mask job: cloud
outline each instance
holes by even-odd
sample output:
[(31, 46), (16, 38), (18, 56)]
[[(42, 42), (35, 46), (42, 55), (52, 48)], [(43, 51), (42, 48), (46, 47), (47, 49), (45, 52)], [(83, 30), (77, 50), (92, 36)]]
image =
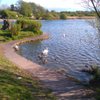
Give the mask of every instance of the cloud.
[(80, 9), (78, 10), (83, 9), (81, 5), (79, 3), (82, 1), (80, 0), (25, 0), (23, 1), (29, 2), (33, 2), (46, 8), (50, 8), (49, 9), (53, 8), (57, 9), (55, 8), (58, 8), (62, 9), (60, 8), (64, 9), (65, 7), (65, 9), (69, 8), (74, 9)]

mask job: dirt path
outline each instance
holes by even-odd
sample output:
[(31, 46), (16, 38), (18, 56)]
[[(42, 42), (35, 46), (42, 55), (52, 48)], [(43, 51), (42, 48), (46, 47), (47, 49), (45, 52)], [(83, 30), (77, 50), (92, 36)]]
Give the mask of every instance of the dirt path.
[(45, 39), (49, 37), (45, 35), (40, 35), (42, 36), (39, 36), (35, 38), (30, 38), (24, 39), (24, 41), (21, 40), (17, 41), (13, 41), (3, 45), (2, 46), (4, 49), (4, 55), (11, 61), (17, 65), (18, 65), (18, 67), (22, 69), (28, 71), (26, 72), (31, 73), (31, 75), (38, 77), (40, 80), (45, 86), (47, 88), (51, 89), (56, 96), (57, 94), (58, 100), (95, 100), (94, 98), (86, 96), (89, 95), (94, 92), (93, 91), (85, 88), (74, 81), (72, 80), (68, 77), (62, 73), (60, 72), (45, 68), (44, 67), (32, 62), (21, 56), (16, 53), (12, 46), (17, 43), (24, 42), (28, 40), (29, 41), (34, 41), (40, 39)]

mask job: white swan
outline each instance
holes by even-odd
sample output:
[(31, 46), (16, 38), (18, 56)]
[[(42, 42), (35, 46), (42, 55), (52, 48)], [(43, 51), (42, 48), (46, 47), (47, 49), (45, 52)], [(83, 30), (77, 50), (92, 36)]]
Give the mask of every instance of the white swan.
[(42, 53), (44, 56), (47, 56), (49, 51), (48, 52), (48, 48), (47, 48), (43, 50)]
[(67, 34), (63, 34), (63, 37), (67, 36), (65, 35)]
[(17, 45), (15, 45), (14, 48), (17, 52), (19, 50), (19, 46)]

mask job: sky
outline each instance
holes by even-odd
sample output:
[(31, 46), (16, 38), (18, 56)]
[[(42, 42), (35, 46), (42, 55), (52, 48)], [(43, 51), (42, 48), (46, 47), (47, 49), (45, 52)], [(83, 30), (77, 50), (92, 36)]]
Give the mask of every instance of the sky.
[[(44, 7), (45, 8), (49, 10), (62, 11), (73, 11), (80, 10), (84, 10), (84, 7), (82, 7), (81, 2), (83, 0), (24, 0), (22, 1), (29, 2), (33, 2)], [(0, 0), (0, 3), (3, 4), (8, 4), (9, 5), (14, 4), (19, 0)]]

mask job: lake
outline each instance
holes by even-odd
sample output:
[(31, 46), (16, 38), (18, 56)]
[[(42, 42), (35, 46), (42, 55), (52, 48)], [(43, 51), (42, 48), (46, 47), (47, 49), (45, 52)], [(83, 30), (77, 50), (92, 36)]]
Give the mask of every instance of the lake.
[[(87, 74), (80, 72), (79, 70), (83, 69), (85, 65), (100, 65), (100, 40), (99, 35), (95, 28), (85, 19), (71, 19), (67, 20), (63, 20), (45, 21), (46, 20), (42, 21), (41, 20), (42, 26), (41, 30), (44, 32), (49, 34), (50, 36), (51, 37), (47, 40), (33, 42), (21, 44), (20, 47), (20, 55), (21, 55), (32, 61), (44, 66), (45, 67), (50, 68), (54, 70), (64, 69), (65, 70), (70, 74), (78, 78), (82, 78), (86, 77)], [(48, 62), (45, 64), (41, 63), (41, 62), (38, 58), (39, 53), (46, 48), (47, 46), (49, 51), (48, 58), (47, 56)]]

